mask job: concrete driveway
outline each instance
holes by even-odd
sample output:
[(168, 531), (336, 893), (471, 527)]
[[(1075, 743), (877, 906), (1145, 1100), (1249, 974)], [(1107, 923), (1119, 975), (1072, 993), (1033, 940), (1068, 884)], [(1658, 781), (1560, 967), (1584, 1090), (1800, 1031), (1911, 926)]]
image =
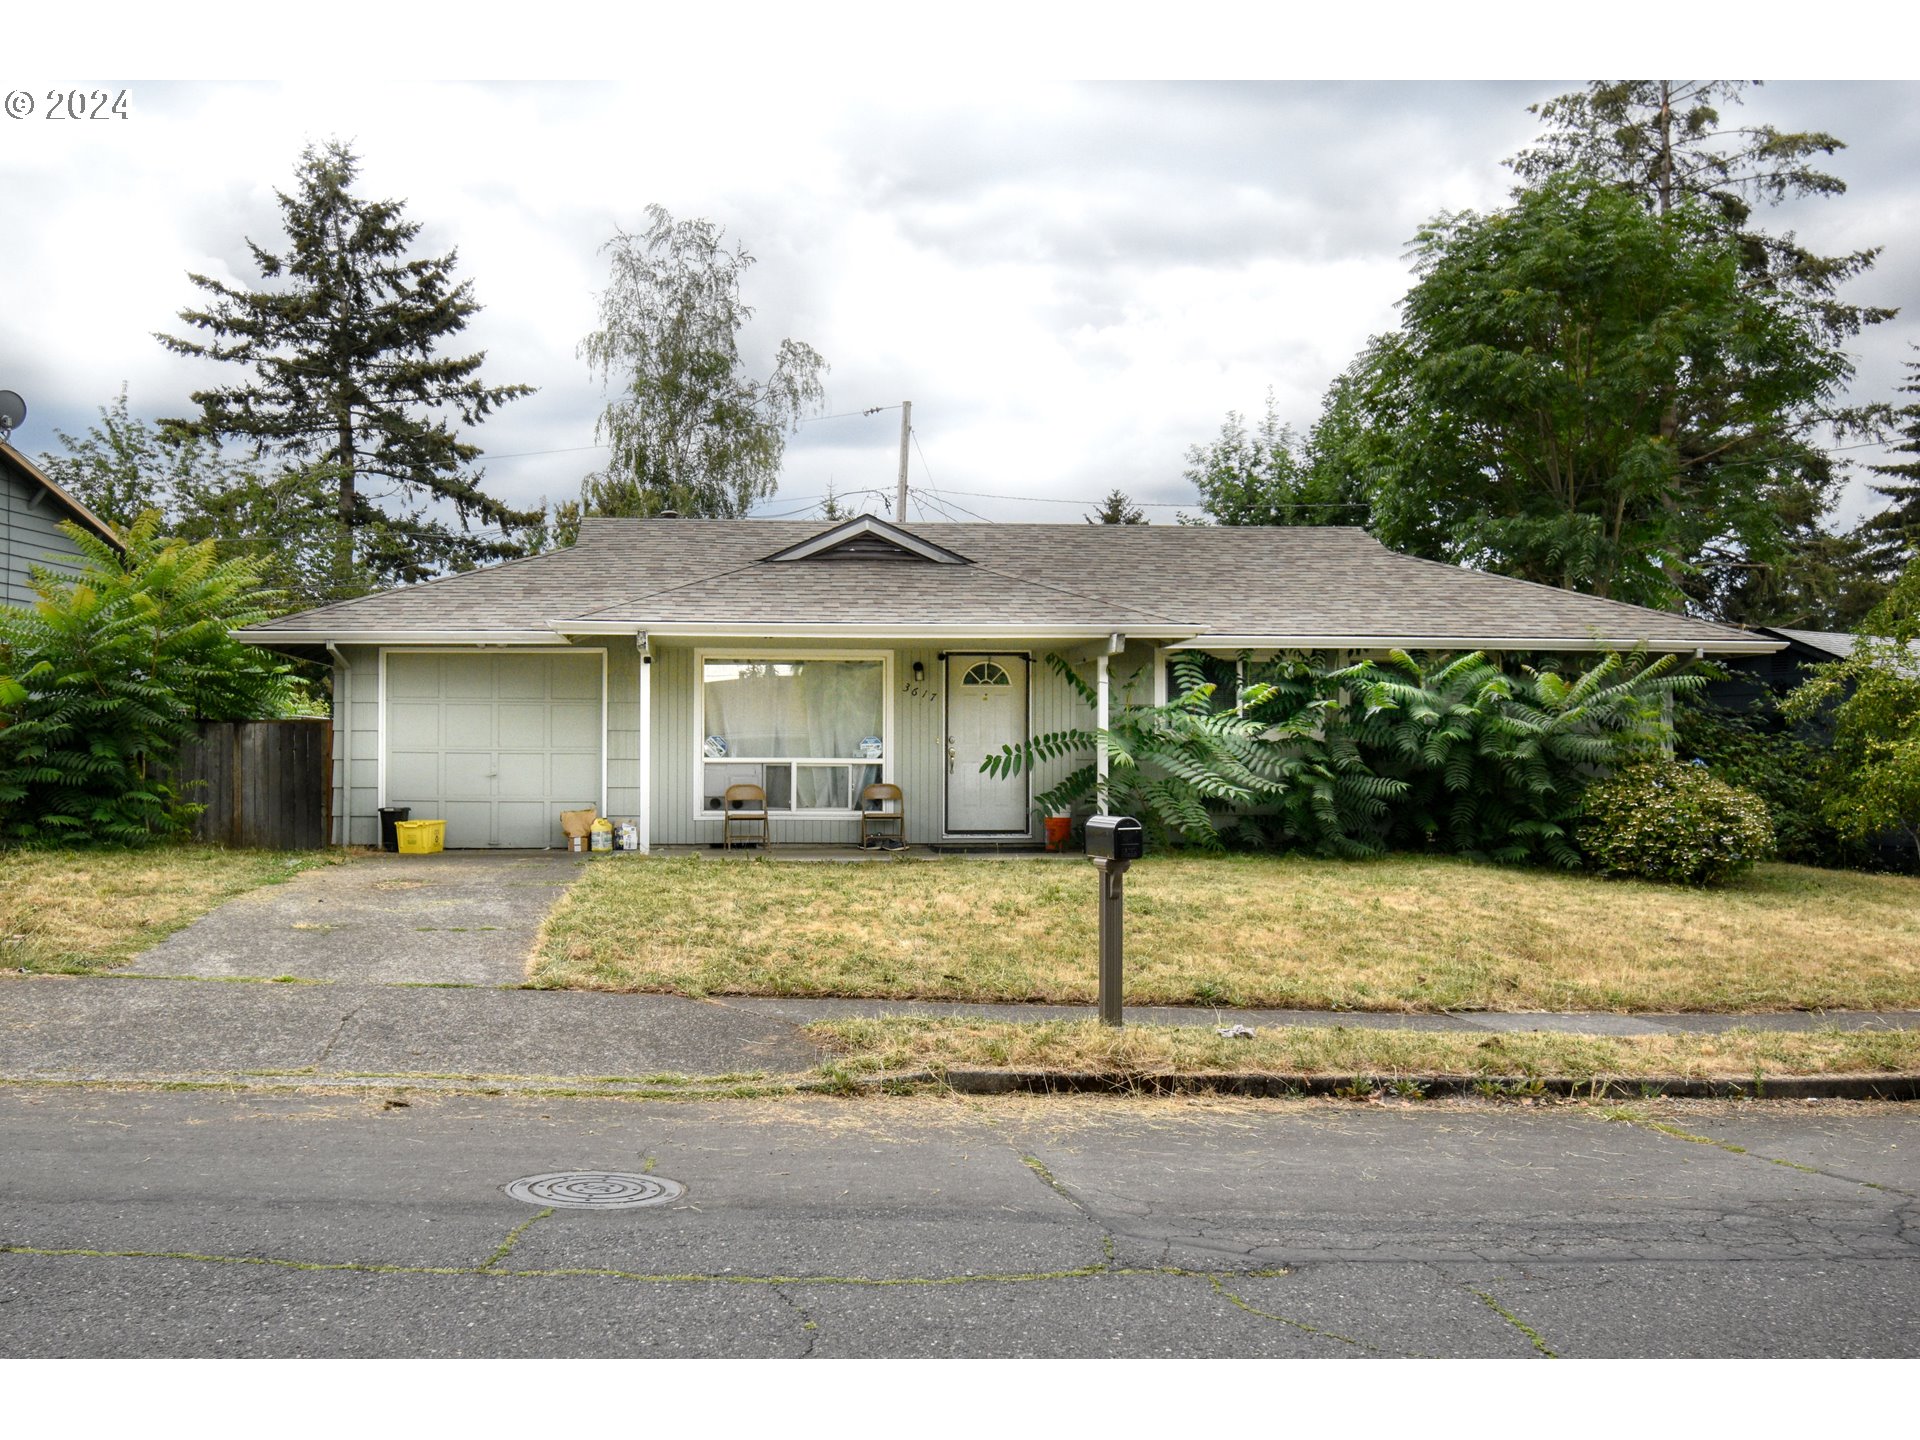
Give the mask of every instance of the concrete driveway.
[(283, 976), (340, 982), (504, 985), (522, 983), (535, 934), (544, 918), (587, 863), (585, 857), (556, 852), (451, 852), (429, 856), (380, 855), (303, 874), (284, 884), (264, 887), (228, 902), (135, 959), (128, 969), (144, 974), (223, 978), (271, 978)]

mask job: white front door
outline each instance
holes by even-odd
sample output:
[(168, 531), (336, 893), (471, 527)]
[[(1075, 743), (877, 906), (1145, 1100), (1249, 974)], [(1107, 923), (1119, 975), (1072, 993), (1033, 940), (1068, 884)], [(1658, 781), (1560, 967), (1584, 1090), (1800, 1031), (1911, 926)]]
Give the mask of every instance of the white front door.
[(1027, 774), (995, 779), (979, 769), (984, 758), (1027, 741), (1029, 660), (1023, 655), (956, 654), (948, 656), (946, 685), (947, 741), (946, 828), (948, 834), (1008, 835), (1029, 833)]

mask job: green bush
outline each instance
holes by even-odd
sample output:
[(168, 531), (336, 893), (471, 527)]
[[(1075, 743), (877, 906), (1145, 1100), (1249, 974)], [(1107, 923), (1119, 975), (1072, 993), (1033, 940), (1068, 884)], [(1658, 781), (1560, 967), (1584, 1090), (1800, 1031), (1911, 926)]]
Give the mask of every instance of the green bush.
[(1773, 831), (1765, 802), (1752, 792), (1715, 779), (1703, 766), (1661, 760), (1632, 765), (1588, 787), (1577, 841), (1596, 869), (1606, 873), (1678, 884), (1709, 885), (1723, 883), (1772, 853)]
[(267, 652), (233, 641), (230, 630), (268, 618), (254, 559), (218, 560), (212, 541), (193, 544), (160, 536), (158, 512), (148, 511), (127, 531), (124, 553), (74, 524), (63, 527), (84, 552), (77, 579), (36, 567), (32, 573), (37, 602), (30, 608), (0, 607), (0, 842), (136, 844), (182, 834), (202, 807), (178, 792), (171, 777), (178, 750), (197, 719), (242, 720), (279, 714), (289, 699), (287, 667)]
[[(1227, 844), (1362, 857), (1392, 848), (1435, 849), (1511, 863), (1539, 860), (1574, 867), (1583, 859), (1568, 834), (1592, 779), (1660, 751), (1662, 701), (1703, 683), (1676, 673), (1675, 658), (1606, 655), (1572, 678), (1518, 664), (1510, 671), (1482, 654), (1416, 658), (1396, 650), (1385, 658), (1335, 667), (1318, 658), (1298, 655), (1233, 664), (1209, 657), (1181, 656), (1172, 663), (1179, 694), (1163, 705), (1115, 704), (1110, 712), (1108, 803), (1141, 818), (1156, 837), (1216, 850)], [(987, 759), (982, 769), (996, 776), (1019, 775), (1051, 760), (1074, 759), (1078, 766), (1034, 801), (1043, 814), (1084, 804), (1098, 795), (1094, 731), (1076, 728), (1044, 734)], [(1063, 658), (1048, 660), (1092, 708), (1095, 692)]]
[(1824, 792), (1823, 815), (1844, 840), (1864, 844), (1898, 836), (1915, 864), (1920, 864), (1920, 663), (1920, 556), (1915, 556), (1883, 601), (1862, 621), (1847, 658), (1813, 667), (1809, 677), (1782, 704), (1784, 714), (1801, 723), (1828, 715), (1833, 728), (1832, 747), (1823, 770)]
[(1832, 867), (1862, 864), (1865, 857), (1861, 847), (1843, 841), (1823, 813), (1828, 749), (1785, 725), (1774, 702), (1767, 698), (1747, 711), (1734, 712), (1703, 701), (1676, 706), (1674, 721), (1676, 755), (1683, 761), (1700, 760), (1716, 778), (1753, 792), (1765, 801), (1774, 827), (1776, 857), (1795, 863)]

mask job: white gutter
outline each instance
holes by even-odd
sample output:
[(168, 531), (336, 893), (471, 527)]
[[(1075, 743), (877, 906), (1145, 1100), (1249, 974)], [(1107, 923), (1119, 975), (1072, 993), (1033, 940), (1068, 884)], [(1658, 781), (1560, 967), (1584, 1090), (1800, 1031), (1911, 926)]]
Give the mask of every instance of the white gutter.
[(1757, 637), (1721, 640), (1652, 640), (1633, 637), (1572, 639), (1567, 637), (1460, 635), (1427, 635), (1405, 636), (1204, 634), (1168, 644), (1168, 649), (1228, 651), (1355, 649), (1545, 651), (1614, 651), (1642, 647), (1654, 652), (1710, 654), (1766, 654), (1785, 648), (1786, 643)]
[[(479, 646), (530, 645), (552, 645), (555, 633), (549, 629), (502, 631), (459, 630), (371, 630), (363, 632), (337, 629), (321, 631), (296, 631), (281, 629), (243, 629), (232, 632), (233, 639), (255, 645), (302, 644), (330, 646), (340, 644), (393, 645), (424, 644), (467, 644)], [(631, 627), (618, 633), (631, 633)]]
[[(816, 639), (837, 638), (881, 640), (964, 640), (998, 638), (1033, 640), (1056, 639), (1106, 639), (1116, 631), (1113, 624), (944, 625), (869, 626), (815, 622), (791, 622), (748, 624), (669, 624), (575, 620), (550, 622), (555, 633), (566, 635), (633, 635), (641, 632), (653, 638), (714, 638), (719, 639), (792, 637)], [(1123, 627), (1126, 634), (1150, 638), (1191, 637), (1192, 626), (1144, 627), (1128, 622)]]
[(340, 652), (335, 643), (330, 642), (325, 646), (341, 672), (346, 688), (346, 699), (341, 702), (342, 717), (342, 786), (341, 845), (343, 849), (350, 845), (352, 810), (352, 762), (351, 665)]

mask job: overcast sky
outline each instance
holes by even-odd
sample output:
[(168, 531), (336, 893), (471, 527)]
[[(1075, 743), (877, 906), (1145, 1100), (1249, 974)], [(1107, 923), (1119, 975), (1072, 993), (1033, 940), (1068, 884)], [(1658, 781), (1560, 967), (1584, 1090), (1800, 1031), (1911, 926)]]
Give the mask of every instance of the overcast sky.
[[(1090, 83), (916, 81), (909, 86), (750, 84), (715, 106), (710, 84), (650, 79), (644, 84), (135, 84), (128, 122), (0, 123), (8, 221), (0, 230), (0, 386), (23, 393), (32, 413), (13, 441), (31, 454), (55, 447), (54, 428), (81, 428), (125, 381), (136, 413), (174, 415), (221, 369), (168, 355), (154, 339), (195, 296), (187, 271), (252, 283), (244, 238), (278, 246), (277, 188), (289, 188), (302, 146), (338, 136), (361, 154), (363, 195), (404, 199), (427, 250), (454, 248), (484, 310), (466, 332), (491, 381), (539, 387), (478, 429), (491, 489), (515, 504), (573, 497), (599, 453), (589, 448), (603, 396), (576, 353), (606, 274), (599, 247), (618, 228), (643, 228), (647, 203), (719, 222), (758, 257), (744, 290), (757, 315), (743, 338), (749, 368), (763, 374), (782, 336), (806, 340), (830, 361), (828, 412), (914, 401), (913, 483), (944, 502), (924, 513), (1072, 521), (1117, 486), (1167, 522), (1194, 494), (1182, 477), (1186, 447), (1213, 436), (1229, 408), (1257, 414), (1271, 386), (1284, 416), (1306, 428), (1329, 382), (1372, 334), (1391, 327), (1409, 280), (1404, 251), (1418, 224), (1440, 210), (1501, 204), (1512, 178), (1500, 163), (1537, 133), (1526, 107), (1580, 82)], [(1765, 214), (1819, 252), (1884, 245), (1880, 264), (1847, 295), (1905, 312), (1856, 343), (1856, 399), (1891, 399), (1920, 320), (1920, 84), (1779, 82), (1753, 94), (1746, 115), (1788, 128), (1825, 128), (1849, 144), (1832, 163), (1849, 193)], [(897, 466), (898, 411), (809, 422), (789, 443), (779, 495), (761, 513), (805, 512), (828, 487), (884, 510)], [(1851, 520), (1867, 500), (1857, 480), (1842, 511)]]

